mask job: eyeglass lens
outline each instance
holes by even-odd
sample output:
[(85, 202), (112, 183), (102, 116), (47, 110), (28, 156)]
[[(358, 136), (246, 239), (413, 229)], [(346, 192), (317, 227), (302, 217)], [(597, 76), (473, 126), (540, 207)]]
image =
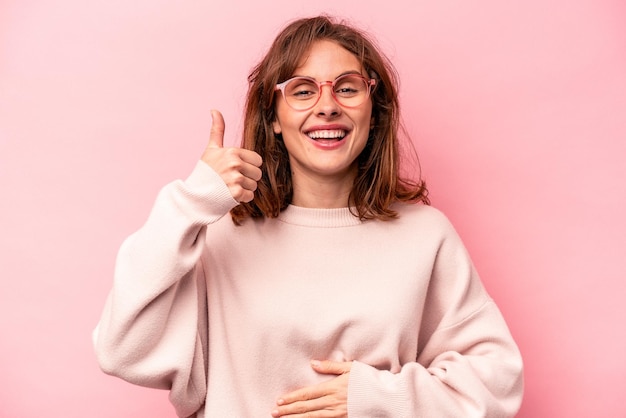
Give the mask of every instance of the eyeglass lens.
[[(367, 99), (369, 92), (369, 85), (365, 79), (356, 75), (346, 75), (336, 79), (333, 84), (333, 95), (339, 104), (348, 107), (355, 107), (360, 105)], [(313, 80), (302, 77), (296, 77), (289, 81), (285, 87), (284, 94), (287, 102), (293, 109), (306, 109), (315, 105), (320, 95), (320, 87), (318, 83)]]

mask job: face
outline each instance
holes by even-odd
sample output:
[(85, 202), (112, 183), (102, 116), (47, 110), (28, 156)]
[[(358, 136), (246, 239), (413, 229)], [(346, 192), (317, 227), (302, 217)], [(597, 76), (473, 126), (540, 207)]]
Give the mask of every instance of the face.
[[(273, 123), (274, 132), (281, 135), (289, 154), (295, 188), (303, 179), (328, 182), (333, 181), (351, 185), (357, 171), (357, 158), (365, 147), (372, 123), (372, 104), (371, 97), (357, 107), (349, 108), (338, 104), (332, 96), (330, 85), (324, 85), (321, 90), (321, 95), (316, 105), (311, 109), (304, 111), (292, 109), (285, 101), (281, 94), (277, 92), (276, 119)], [(367, 76), (356, 56), (335, 42), (329, 41), (316, 41), (292, 76), (308, 76), (320, 82), (334, 80), (341, 75), (348, 73), (355, 73)]]

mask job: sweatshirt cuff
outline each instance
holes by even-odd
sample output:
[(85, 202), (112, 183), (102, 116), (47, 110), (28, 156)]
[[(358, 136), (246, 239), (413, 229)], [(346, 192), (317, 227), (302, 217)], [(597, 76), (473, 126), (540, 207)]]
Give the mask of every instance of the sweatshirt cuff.
[(399, 376), (389, 371), (377, 369), (364, 363), (357, 361), (353, 361), (350, 373), (350, 377), (348, 391), (348, 416), (406, 417), (407, 393), (402, 381)]
[(194, 218), (202, 219), (201, 223), (212, 223), (226, 214), (233, 208), (239, 204), (232, 196), (228, 187), (219, 175), (207, 164), (202, 161), (198, 161), (189, 176), (184, 180), (179, 180), (174, 182), (171, 196), (176, 204), (177, 207), (186, 209), (184, 211)]

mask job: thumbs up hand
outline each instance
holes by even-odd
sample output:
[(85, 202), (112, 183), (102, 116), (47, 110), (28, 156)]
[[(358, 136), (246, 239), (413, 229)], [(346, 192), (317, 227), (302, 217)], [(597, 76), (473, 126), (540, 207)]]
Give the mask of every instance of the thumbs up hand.
[(206, 163), (221, 177), (228, 187), (233, 198), (239, 202), (249, 202), (253, 200), (255, 191), (257, 187), (257, 182), (261, 179), (262, 173), (260, 168), (262, 164), (262, 159), (260, 155), (253, 151), (241, 148), (224, 148), (223, 143), (225, 124), (222, 114), (216, 110), (212, 110), (211, 113), (213, 121), (211, 128), (209, 142), (201, 158)]

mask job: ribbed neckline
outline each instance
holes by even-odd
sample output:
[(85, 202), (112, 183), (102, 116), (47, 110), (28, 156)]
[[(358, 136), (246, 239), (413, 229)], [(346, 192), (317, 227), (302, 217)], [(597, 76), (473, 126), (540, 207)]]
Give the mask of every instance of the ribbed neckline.
[(280, 213), (277, 220), (290, 224), (311, 227), (331, 228), (355, 226), (359, 225), (363, 223), (360, 219), (352, 214), (349, 207), (343, 208), (307, 208), (290, 205)]

